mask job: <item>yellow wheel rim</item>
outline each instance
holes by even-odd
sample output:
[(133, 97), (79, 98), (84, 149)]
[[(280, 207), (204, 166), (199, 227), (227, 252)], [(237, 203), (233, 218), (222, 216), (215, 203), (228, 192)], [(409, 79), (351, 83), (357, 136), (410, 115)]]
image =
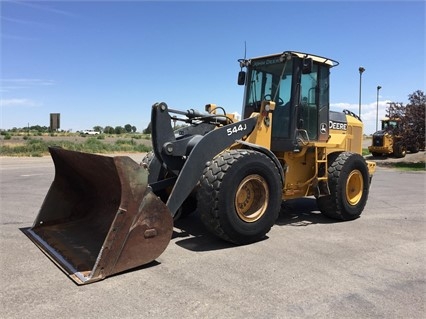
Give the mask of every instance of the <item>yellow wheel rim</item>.
[(265, 180), (262, 176), (255, 174), (248, 176), (242, 180), (237, 190), (235, 198), (235, 208), (238, 215), (243, 221), (248, 222), (254, 222), (261, 218), (264, 214), (267, 208), (269, 199), (269, 189), (267, 184)]
[(363, 193), (364, 182), (363, 177), (360, 171), (359, 170), (355, 170), (350, 173), (346, 185), (346, 198), (349, 204), (352, 205), (357, 205), (360, 201), (362, 197)]

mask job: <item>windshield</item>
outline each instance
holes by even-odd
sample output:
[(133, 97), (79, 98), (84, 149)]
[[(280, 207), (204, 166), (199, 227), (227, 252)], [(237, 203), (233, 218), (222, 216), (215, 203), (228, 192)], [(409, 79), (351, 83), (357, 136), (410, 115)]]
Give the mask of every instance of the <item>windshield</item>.
[(395, 121), (389, 120), (387, 121), (382, 121), (382, 130), (386, 130), (398, 128), (399, 126), (399, 125), (398, 121)]
[(254, 60), (249, 71), (249, 81), (246, 94), (245, 113), (248, 117), (252, 111), (259, 111), (261, 100), (271, 100), (275, 101), (277, 106), (286, 104), (290, 101), (292, 76), (292, 61), (282, 62), (279, 57), (278, 57), (261, 60)]

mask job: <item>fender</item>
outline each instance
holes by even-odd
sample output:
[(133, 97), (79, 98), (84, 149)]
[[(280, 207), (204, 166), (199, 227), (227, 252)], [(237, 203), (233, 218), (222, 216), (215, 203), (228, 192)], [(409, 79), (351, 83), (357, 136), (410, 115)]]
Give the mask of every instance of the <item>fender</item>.
[(259, 146), (260, 145), (250, 143), (242, 140), (235, 141), (240, 144), (245, 146), (250, 149), (255, 150), (264, 154), (270, 158), (275, 164), (279, 172), (283, 184), (284, 186), (285, 181), (285, 177), (283, 168), (281, 164), (278, 159), (273, 152), (266, 148)]

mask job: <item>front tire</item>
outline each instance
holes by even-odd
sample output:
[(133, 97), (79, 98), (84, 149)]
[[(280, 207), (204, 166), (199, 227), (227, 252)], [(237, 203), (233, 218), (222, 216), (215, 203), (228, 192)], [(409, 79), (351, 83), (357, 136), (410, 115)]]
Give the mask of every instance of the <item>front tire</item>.
[(223, 152), (207, 164), (200, 182), (200, 188), (198, 192), (198, 209), (202, 221), (208, 230), (217, 236), (227, 241), (237, 244), (248, 244), (262, 239), (274, 224), (278, 216), (281, 207), (282, 183), (278, 169), (272, 160), (264, 154), (256, 151), (240, 149)]
[(352, 220), (358, 218), (361, 214), (366, 204), (369, 191), (369, 176), (367, 164), (362, 156), (356, 153), (342, 152), (333, 160), (333, 156), (331, 156), (328, 171), (328, 182), (330, 191), (330, 195), (322, 196), (317, 199), (318, 206), (322, 214), (329, 217), (342, 220)]

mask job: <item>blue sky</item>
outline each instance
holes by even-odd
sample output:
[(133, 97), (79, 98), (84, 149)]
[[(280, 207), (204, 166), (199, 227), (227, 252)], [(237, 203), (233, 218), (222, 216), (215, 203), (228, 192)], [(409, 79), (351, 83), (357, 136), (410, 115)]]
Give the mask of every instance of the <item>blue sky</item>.
[(61, 129), (74, 131), (109, 125), (114, 127), (132, 124), (141, 132), (149, 123), (151, 104), (161, 100), (173, 108), (185, 110), (191, 108), (202, 110), (207, 103), (216, 103), (230, 112), (241, 112), (243, 88), (237, 85), (238, 59), (243, 57), (245, 40), (247, 44), (247, 57), (251, 57), (293, 50), (326, 56), (341, 62), (331, 73), (331, 109), (336, 110), (349, 109), (358, 114), (359, 100), (359, 65), (366, 69), (362, 76), (362, 116), (367, 134), (375, 131), (377, 86), (383, 86), (379, 93), (379, 118), (383, 116), (388, 101), (408, 103), (408, 95), (419, 89), (425, 91), (425, 21), (426, 7), (424, 1), (220, 1), (213, 2), (199, 1), (102, 1), (7, 1), (1, 0), (1, 117), (0, 128), (25, 127), (29, 125), (49, 125), (49, 113), (61, 113)]

